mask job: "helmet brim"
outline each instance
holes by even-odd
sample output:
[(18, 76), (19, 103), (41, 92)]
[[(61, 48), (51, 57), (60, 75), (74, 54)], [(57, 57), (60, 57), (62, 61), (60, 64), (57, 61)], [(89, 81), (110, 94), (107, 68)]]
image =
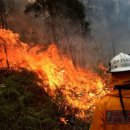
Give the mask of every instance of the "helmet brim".
[(107, 73), (111, 73), (118, 72), (130, 71), (130, 67), (120, 67), (122, 68), (117, 68), (110, 70), (107, 71)]

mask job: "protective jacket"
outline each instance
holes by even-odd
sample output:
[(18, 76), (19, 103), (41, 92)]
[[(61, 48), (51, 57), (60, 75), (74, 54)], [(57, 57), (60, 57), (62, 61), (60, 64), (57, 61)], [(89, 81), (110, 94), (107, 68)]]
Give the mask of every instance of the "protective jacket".
[(102, 99), (97, 103), (93, 118), (92, 124), (91, 125), (90, 130), (130, 130), (130, 90), (121, 90), (123, 103), (124, 103), (126, 117), (125, 119), (124, 115), (120, 101), (119, 95), (119, 91), (115, 89), (110, 93), (108, 94)]
[(126, 72), (118, 73), (112, 73), (111, 78), (110, 86), (114, 87), (113, 88), (113, 90), (97, 103), (93, 118), (92, 124), (91, 125), (90, 130), (130, 130), (130, 71)]

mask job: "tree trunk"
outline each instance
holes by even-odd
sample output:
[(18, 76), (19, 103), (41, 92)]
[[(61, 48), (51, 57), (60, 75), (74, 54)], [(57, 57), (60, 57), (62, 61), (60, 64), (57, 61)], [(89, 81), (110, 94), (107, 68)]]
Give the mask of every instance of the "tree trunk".
[(65, 27), (65, 25), (62, 19), (63, 18), (60, 18), (64, 31), (66, 36), (67, 44), (69, 51), (70, 57), (72, 61), (73, 65), (75, 65), (75, 61), (73, 56), (72, 51), (70, 44), (68, 33)]
[(7, 53), (7, 50), (5, 44), (2, 45), (4, 45), (4, 49), (6, 57), (6, 63), (9, 70), (9, 67), (10, 69), (9, 64)]

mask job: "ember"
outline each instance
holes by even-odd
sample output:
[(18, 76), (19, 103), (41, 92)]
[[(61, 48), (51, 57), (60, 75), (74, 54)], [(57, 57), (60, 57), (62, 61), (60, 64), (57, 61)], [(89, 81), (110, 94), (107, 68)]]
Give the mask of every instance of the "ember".
[(89, 70), (85, 70), (81, 68), (75, 68), (73, 65), (72, 60), (67, 57), (63, 55), (59, 56), (57, 48), (55, 44), (54, 43), (50, 45), (46, 51), (41, 51), (43, 47), (42, 45), (36, 45), (35, 47), (31, 47), (27, 44), (20, 41), (19, 39), (19, 35), (17, 34), (12, 33), (12, 31), (8, 30), (0, 29), (0, 67), (12, 67), (16, 69), (19, 67), (22, 67), (35, 71), (42, 80), (44, 85), (42, 86), (45, 91), (49, 93), (53, 100), (58, 100), (59, 107), (63, 107), (66, 111), (67, 114), (68, 108), (71, 108), (76, 117), (88, 120), (89, 116), (90, 115), (86, 112), (91, 109), (93, 110), (95, 102), (107, 93), (107, 91), (105, 88), (106, 85), (99, 75)]

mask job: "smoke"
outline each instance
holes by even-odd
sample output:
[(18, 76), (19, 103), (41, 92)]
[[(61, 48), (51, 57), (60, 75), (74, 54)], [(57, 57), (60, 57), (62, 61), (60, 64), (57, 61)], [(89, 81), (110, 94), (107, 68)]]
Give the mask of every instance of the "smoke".
[(89, 20), (91, 23), (92, 34), (94, 38), (94, 44), (96, 40), (96, 42), (99, 47), (101, 43), (103, 47), (103, 55), (105, 55), (111, 58), (113, 56), (121, 52), (128, 53), (130, 53), (130, 49), (129, 51), (130, 45), (130, 5), (130, 1), (128, 0), (89, 0), (84, 0), (86, 6), (89, 5), (89, 9), (86, 11), (86, 15)]
[[(72, 58), (74, 64), (81, 67), (88, 67), (92, 65), (97, 67), (99, 62), (105, 62), (107, 65), (112, 56), (120, 52), (124, 52), (129, 53), (128, 49), (130, 45), (129, 44), (130, 26), (129, 10), (130, 2), (127, 0), (122, 1), (120, 0), (100, 0), (102, 1), (96, 0), (90, 0), (90, 3), (88, 0), (84, 1), (87, 10), (86, 13), (86, 21), (90, 20), (89, 21), (91, 26), (91, 31), (93, 39), (89, 40), (83, 36), (81, 25), (73, 22), (65, 17), (61, 16), (54, 17), (54, 29), (48, 13), (44, 13), (37, 17), (37, 15), (31, 13), (27, 15), (24, 14), (25, 7), (28, 1), (26, 0), (14, 0), (14, 4), (12, 5), (13, 10), (10, 14), (7, 20), (10, 29), (11, 29), (15, 32), (19, 33), (22, 41), (29, 43), (39, 43), (43, 44), (47, 47), (50, 44), (55, 41), (59, 50), (59, 54), (64, 54), (71, 58)], [(55, 35), (54, 32), (52, 32), (55, 31)]]
[[(79, 24), (75, 23), (68, 19), (62, 16), (57, 16), (54, 20), (55, 25), (53, 29), (52, 25), (51, 20), (48, 14), (42, 14), (39, 16), (38, 17), (34, 14), (30, 13), (29, 15), (25, 15), (24, 13), (25, 7), (28, 1), (26, 0), (14, 0), (14, 3), (12, 9), (13, 9), (9, 16), (8, 15), (7, 21), (10, 29), (17, 33), (19, 33), (22, 41), (33, 44), (35, 43), (39, 43), (43, 44), (47, 47), (50, 44), (55, 41), (57, 42), (57, 46), (59, 50), (59, 53), (64, 54), (71, 58), (72, 58), (74, 64), (81, 67), (87, 67), (92, 63), (93, 63), (91, 51), (91, 48), (88, 41), (83, 35), (82, 29), (80, 23)], [(55, 35), (54, 33), (53, 31), (55, 31)]]
[[(130, 0), (100, 0), (102, 1), (96, 0), (84, 0), (84, 4), (86, 5), (86, 20), (90, 22), (91, 28), (91, 32), (94, 40), (89, 41), (82, 35), (82, 31), (79, 25), (73, 23), (69, 20), (60, 16), (55, 19), (55, 31), (56, 39), (58, 46), (64, 54), (66, 54), (73, 58), (75, 64), (80, 64), (80, 66), (88, 66), (88, 61), (93, 63), (93, 57), (96, 58), (96, 61), (101, 60), (108, 62), (114, 55), (120, 52), (130, 53), (129, 49), (130, 45), (129, 43), (130, 39), (130, 13), (129, 15), (130, 7)], [(18, 32), (20, 34), (22, 41), (30, 43), (41, 43), (47, 45), (54, 41), (53, 31), (50, 23), (51, 21), (49, 17), (45, 19), (43, 15), (47, 15), (49, 14), (44, 14), (36, 18), (34, 14), (24, 15), (25, 6), (28, 1), (26, 0), (14, 0), (13, 5), (13, 10), (8, 17), (7, 21), (9, 26), (14, 32)]]
[[(26, 16), (24, 12), (25, 8), (25, 7), (28, 2), (27, 0), (18, 0), (20, 1), (14, 0), (14, 4), (12, 8), (13, 9), (12, 11), (9, 15), (7, 19), (7, 21), (9, 28), (13, 30), (15, 32), (19, 33), (20, 35), (21, 40), (25, 42), (32, 43), (42, 43), (46, 44), (46, 42), (50, 42), (52, 41), (47, 41), (47, 39), (50, 39), (45, 37), (44, 33), (48, 34), (48, 36), (50, 36), (48, 31), (47, 33), (45, 30), (44, 21), (45, 20), (41, 17), (37, 18), (36, 19), (34, 14), (32, 15), (33, 14), (27, 15)], [(44, 42), (43, 40), (44, 38)]]

